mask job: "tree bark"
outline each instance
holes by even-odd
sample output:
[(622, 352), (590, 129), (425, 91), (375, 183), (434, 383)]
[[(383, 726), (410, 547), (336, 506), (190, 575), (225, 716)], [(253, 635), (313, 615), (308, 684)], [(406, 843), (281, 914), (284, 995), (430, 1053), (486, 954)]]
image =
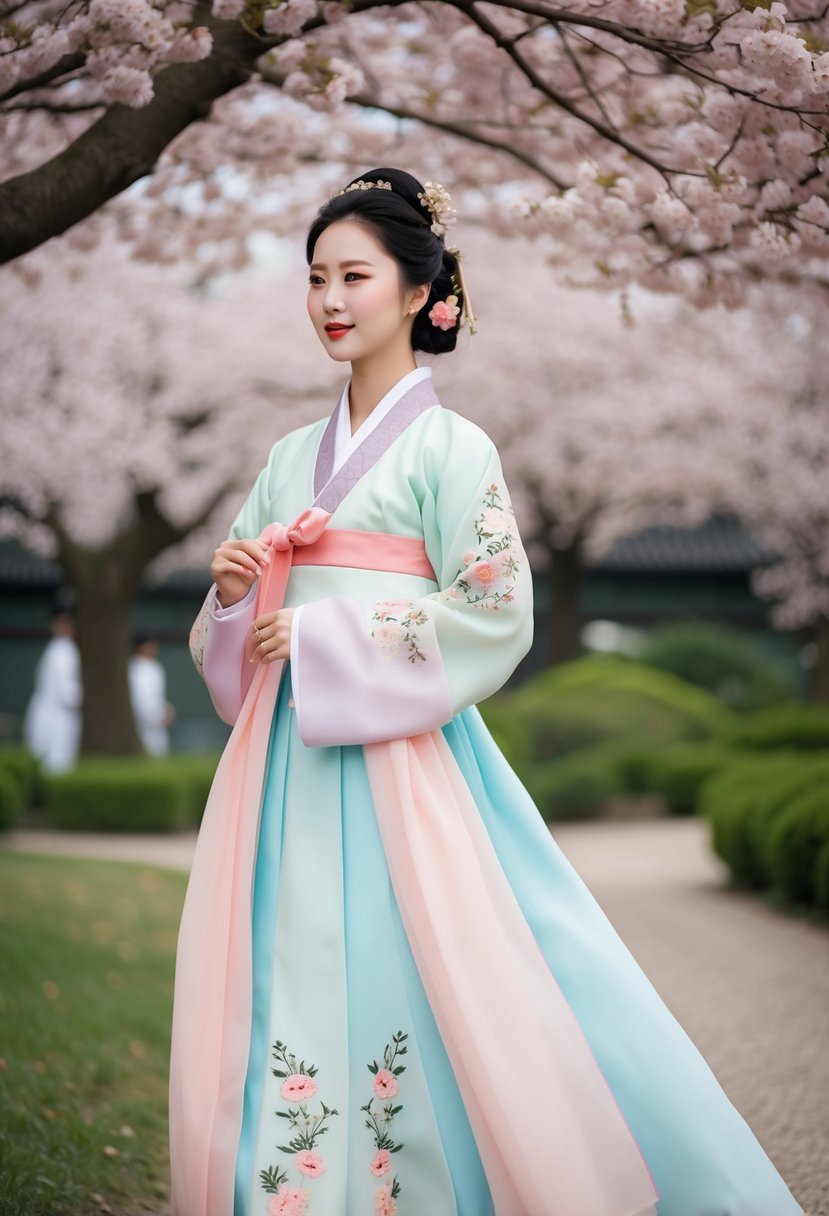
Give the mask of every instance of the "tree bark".
[(196, 63), (172, 65), (155, 75), (153, 100), (140, 110), (113, 103), (97, 122), (59, 154), (36, 169), (0, 183), (0, 263), (9, 262), (83, 220), (138, 179), (151, 173), (158, 159), (170, 142), (193, 122), (207, 117), (215, 100), (247, 81), (264, 50), (263, 43), (245, 31), (239, 22), (213, 20), (208, 4), (201, 4), (196, 15), (197, 23), (210, 27), (214, 46), (209, 58)]
[(576, 541), (565, 549), (552, 548), (550, 552), (549, 584), (550, 598), (547, 645), (547, 659), (550, 665), (568, 661), (579, 656), (582, 651), (579, 634), (581, 626), (580, 598), (584, 575), (584, 568), (580, 543)]

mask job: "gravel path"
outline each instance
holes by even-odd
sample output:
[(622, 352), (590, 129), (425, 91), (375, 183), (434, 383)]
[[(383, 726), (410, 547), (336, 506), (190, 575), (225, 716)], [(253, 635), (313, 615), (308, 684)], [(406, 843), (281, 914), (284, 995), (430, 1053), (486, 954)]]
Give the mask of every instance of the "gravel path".
[[(829, 932), (826, 927), (768, 906), (762, 899), (727, 889), (725, 869), (709, 852), (706, 825), (697, 820), (656, 820), (553, 825), (553, 834), (667, 1004), (704, 1055), (735, 1106), (740, 1110), (809, 1216), (829, 1216)], [(31, 829), (6, 833), (0, 846), (11, 850), (113, 858), (188, 869), (196, 836), (102, 836)]]

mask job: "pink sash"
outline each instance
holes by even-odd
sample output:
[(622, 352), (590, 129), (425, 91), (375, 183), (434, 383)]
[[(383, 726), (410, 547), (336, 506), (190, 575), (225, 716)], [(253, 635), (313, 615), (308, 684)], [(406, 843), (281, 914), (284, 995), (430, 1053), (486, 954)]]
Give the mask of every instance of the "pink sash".
[[(368, 745), (364, 748), (374, 803), (395, 893), (420, 974), (454, 1070), (499, 1216), (634, 1216), (651, 1210), (658, 1194), (641, 1153), (518, 906), (467, 787), (440, 729), (414, 738)], [(253, 875), (269, 735), (283, 663), (259, 665), (220, 762), (203, 816), (182, 915), (176, 965), (170, 1075), (171, 1216), (232, 1216), (235, 1172), (251, 1026), (251, 919)], [(314, 548), (325, 563), (423, 574), (425, 554), (419, 539), (334, 531), (320, 544), (330, 513), (312, 506), (289, 527), (270, 525), (260, 536), (271, 544), (270, 559), (257, 590), (257, 615), (281, 607), (291, 566), (301, 554), (310, 564)], [(494, 1044), (508, 1052), (515, 1084), (504, 1083), (491, 1068)]]

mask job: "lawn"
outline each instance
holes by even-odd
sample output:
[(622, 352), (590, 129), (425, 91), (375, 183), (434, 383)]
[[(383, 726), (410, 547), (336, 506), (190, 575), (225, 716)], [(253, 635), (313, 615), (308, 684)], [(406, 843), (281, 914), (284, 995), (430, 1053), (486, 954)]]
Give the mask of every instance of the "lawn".
[(167, 1081), (175, 944), (187, 876), (141, 865), (0, 853), (0, 1197), (1, 1216), (96, 1216), (101, 1213), (128, 1216), (164, 1211), (168, 1194)]

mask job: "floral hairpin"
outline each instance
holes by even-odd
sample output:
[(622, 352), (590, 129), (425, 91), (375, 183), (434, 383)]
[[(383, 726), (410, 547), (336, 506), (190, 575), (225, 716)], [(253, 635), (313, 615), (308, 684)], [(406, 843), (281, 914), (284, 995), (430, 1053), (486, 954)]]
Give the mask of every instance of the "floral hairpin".
[(427, 207), (433, 218), (431, 225), (432, 232), (441, 237), (445, 235), (447, 229), (456, 218), (456, 212), (451, 206), (450, 195), (442, 185), (436, 182), (426, 181), (424, 191), (417, 193), (421, 206)]
[(339, 192), (340, 195), (358, 189), (362, 190), (374, 188), (392, 190), (391, 182), (379, 180), (375, 181), (358, 180)]

